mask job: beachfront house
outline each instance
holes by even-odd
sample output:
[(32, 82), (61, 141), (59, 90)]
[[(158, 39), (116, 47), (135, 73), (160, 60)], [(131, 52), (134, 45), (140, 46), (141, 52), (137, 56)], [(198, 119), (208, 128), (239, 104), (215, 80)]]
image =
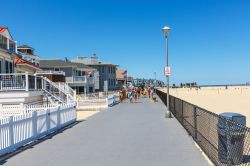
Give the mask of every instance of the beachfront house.
[(122, 69), (117, 69), (116, 71), (117, 85), (120, 89), (121, 88), (125, 85), (126, 85), (127, 79), (127, 71)]
[(71, 62), (67, 60), (40, 60), (40, 66), (43, 70), (52, 71), (61, 71), (65, 73), (65, 78), (66, 82), (71, 88), (75, 89), (77, 93), (92, 92), (94, 92), (99, 89), (99, 83), (98, 79), (99, 75), (97, 70), (91, 67), (87, 66), (83, 64)]
[(35, 55), (34, 52), (34, 48), (31, 47), (27, 45), (22, 45), (24, 46), (18, 46), (17, 49), (19, 55), (20, 53), (21, 57), (22, 58), (15, 58), (15, 62), (16, 70), (17, 73), (24, 73), (26, 72), (31, 73), (35, 73), (42, 70), (39, 67), (40, 60), (39, 56)]
[(13, 38), (9, 31), (10, 30), (6, 27), (0, 27), (0, 73), (14, 73), (16, 69), (15, 68), (14, 62), (15, 58), (20, 58), (21, 56), (17, 54), (17, 47), (16, 43)]
[[(107, 63), (99, 61), (99, 60), (95, 53), (94, 55), (89, 58), (87, 57), (79, 56), (72, 60), (72, 62), (75, 62), (80, 64), (84, 64), (90, 67), (97, 69), (99, 73), (99, 86), (101, 91), (102, 91), (106, 88), (109, 90), (113, 90), (117, 89), (116, 78), (116, 73), (117, 67), (118, 65), (110, 63)], [(108, 87), (104, 87), (105, 84)]]

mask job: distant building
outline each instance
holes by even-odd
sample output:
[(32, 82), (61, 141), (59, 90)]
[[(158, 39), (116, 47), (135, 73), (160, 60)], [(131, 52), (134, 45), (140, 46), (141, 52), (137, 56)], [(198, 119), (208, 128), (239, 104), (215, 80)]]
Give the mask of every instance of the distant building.
[(15, 68), (14, 62), (15, 58), (21, 58), (21, 56), (17, 54), (17, 46), (15, 41), (14, 40), (7, 27), (0, 27), (0, 73), (14, 73), (16, 69)]
[(21, 58), (17, 58), (15, 59), (16, 71), (18, 73), (22, 73), (26, 72), (33, 73), (37, 73), (35, 72), (42, 70), (39, 67), (40, 60), (39, 56), (35, 55), (34, 53), (34, 49), (32, 47), (25, 45), (21, 46), (18, 46), (17, 49), (18, 53), (23, 57)]
[(126, 85), (127, 77), (127, 71), (122, 69), (117, 69), (116, 72), (117, 85), (120, 89), (121, 88), (125, 85)]
[(92, 92), (94, 92), (99, 89), (99, 81), (98, 79), (99, 75), (98, 71), (94, 68), (87, 66), (83, 64), (62, 60), (40, 60), (40, 67), (44, 70), (58, 71), (62, 71), (65, 73), (65, 77), (67, 84), (78, 92), (76, 93)]
[(38, 66), (39, 66), (40, 61), (40, 57), (39, 56), (34, 54), (35, 49), (27, 45), (21, 45), (23, 46), (18, 46), (17, 49), (18, 53), (22, 55), (22, 59), (23, 59), (30, 62), (35, 65)]
[(104, 81), (107, 81), (108, 89), (109, 90), (113, 90), (117, 89), (116, 80), (116, 74), (117, 66), (119, 65), (108, 63), (107, 63), (99, 61), (98, 57), (95, 54), (89, 58), (87, 57), (79, 56), (71, 61), (74, 62), (84, 64), (96, 69), (99, 71), (99, 86), (101, 91), (105, 90), (104, 89)]

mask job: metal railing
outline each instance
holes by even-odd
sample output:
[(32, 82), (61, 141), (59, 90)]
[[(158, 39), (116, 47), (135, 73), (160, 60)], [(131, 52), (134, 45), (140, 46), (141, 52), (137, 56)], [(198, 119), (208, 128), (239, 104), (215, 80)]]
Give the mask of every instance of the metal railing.
[[(226, 119), (214, 113), (195, 105), (170, 95), (170, 106), (169, 108), (175, 117), (192, 137), (194, 140), (200, 147), (213, 163), (215, 165), (222, 166), (226, 166), (237, 165), (246, 166), (250, 165), (250, 128), (243, 125), (239, 124), (234, 121)], [(166, 93), (156, 89), (157, 96), (158, 95), (167, 107), (166, 97)], [(223, 129), (219, 128), (221, 124), (225, 125)]]

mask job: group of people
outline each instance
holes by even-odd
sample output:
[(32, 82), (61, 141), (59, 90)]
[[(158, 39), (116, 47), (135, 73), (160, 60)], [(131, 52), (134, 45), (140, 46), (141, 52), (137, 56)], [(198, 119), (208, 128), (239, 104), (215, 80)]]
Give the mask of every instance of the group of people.
[(148, 96), (149, 98), (153, 98), (154, 92), (154, 87), (128, 87), (127, 90), (127, 97), (130, 101), (130, 103), (135, 102), (142, 97), (146, 98)]

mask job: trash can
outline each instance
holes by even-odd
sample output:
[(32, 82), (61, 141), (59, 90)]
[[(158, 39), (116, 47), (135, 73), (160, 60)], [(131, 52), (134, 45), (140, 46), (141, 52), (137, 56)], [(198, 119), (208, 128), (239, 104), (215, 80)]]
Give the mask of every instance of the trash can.
[(241, 163), (243, 157), (244, 143), (244, 138), (245, 136), (244, 131), (240, 125), (237, 125), (233, 123), (227, 123), (227, 119), (230, 120), (234, 121), (239, 124), (246, 125), (246, 117), (243, 115), (236, 113), (226, 112), (219, 115), (224, 118), (219, 118), (218, 125), (217, 123), (218, 141), (218, 157), (220, 161), (221, 162), (226, 164), (230, 162), (232, 164), (237, 165)]

